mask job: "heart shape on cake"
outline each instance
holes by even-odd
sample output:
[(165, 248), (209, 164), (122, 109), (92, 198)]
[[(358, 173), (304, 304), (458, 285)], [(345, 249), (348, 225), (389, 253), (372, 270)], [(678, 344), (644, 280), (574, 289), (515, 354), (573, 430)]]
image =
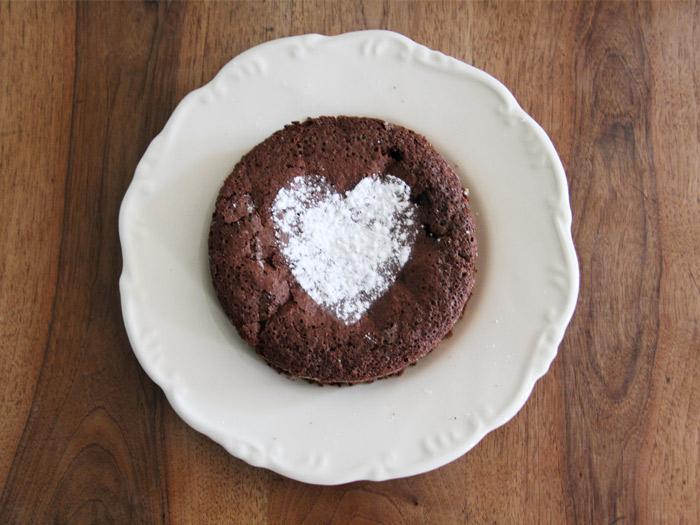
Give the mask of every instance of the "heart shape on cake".
[(409, 258), (418, 230), (416, 206), (410, 200), (410, 188), (404, 181), (392, 175), (365, 177), (344, 197), (334, 190), (322, 175), (296, 176), (286, 187), (280, 189), (272, 205), (272, 217), (276, 227), (276, 235), (280, 249), (300, 286), (319, 304), (325, 307), (346, 324), (357, 322), (372, 303), (390, 287)]

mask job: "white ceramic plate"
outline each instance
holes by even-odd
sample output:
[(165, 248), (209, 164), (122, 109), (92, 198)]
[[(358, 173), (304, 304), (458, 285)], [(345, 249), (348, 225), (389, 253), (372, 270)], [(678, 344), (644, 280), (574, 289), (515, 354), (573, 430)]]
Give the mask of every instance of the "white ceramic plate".
[[(571, 219), (565, 175), (560, 160), (544, 131), (520, 108), (507, 88), (484, 72), (388, 31), (365, 31), (330, 37), (308, 35), (277, 40), (253, 48), (229, 62), (210, 83), (186, 96), (144, 154), (122, 203), (119, 225), (124, 263), (120, 284), (124, 320), (134, 352), (150, 377), (162, 388), (175, 410), (186, 422), (250, 464), (265, 467), (292, 478), (317, 484), (335, 484), (363, 479), (382, 480), (418, 474), (441, 466), (468, 452), (486, 433), (507, 422), (523, 406), (537, 379), (547, 371), (572, 315), (578, 291), (578, 267), (570, 232)], [(286, 123), (311, 117), (339, 114), (378, 117), (423, 133), (454, 167), (470, 190), (480, 251), (476, 290), (452, 337), (400, 377), (352, 387), (320, 387), (277, 374), (241, 341), (220, 308), (209, 279), (207, 237), (214, 200), (224, 179), (243, 154)]]

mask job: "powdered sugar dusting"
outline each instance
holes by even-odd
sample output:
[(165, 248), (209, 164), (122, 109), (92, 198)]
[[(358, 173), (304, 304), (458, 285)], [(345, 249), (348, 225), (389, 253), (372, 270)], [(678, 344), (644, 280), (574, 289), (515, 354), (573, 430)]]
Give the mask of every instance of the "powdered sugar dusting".
[(334, 190), (322, 175), (309, 175), (295, 177), (287, 186), (279, 191), (272, 205), (272, 214), (281, 251), (289, 263), (292, 273), (304, 290), (318, 303), (327, 308), (347, 325), (358, 321), (371, 304), (391, 286), (400, 270), (408, 261), (417, 231), (417, 216), (415, 206), (410, 200), (410, 187), (403, 181), (393, 175), (364, 177), (344, 198)]

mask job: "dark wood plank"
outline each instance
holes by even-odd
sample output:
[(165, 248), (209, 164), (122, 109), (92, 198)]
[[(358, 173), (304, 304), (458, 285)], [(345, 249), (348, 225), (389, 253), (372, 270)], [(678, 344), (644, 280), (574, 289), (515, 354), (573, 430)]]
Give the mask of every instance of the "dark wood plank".
[[(55, 4), (9, 5), (29, 19), (23, 30), (10, 19), (6, 27), (19, 31), (15, 36), (18, 47), (33, 45), (27, 34), (37, 32), (36, 42), (68, 32), (69, 47), (49, 59), (66, 60), (73, 70), (72, 77), (56, 79), (57, 83), (66, 83), (70, 94), (56, 106), (69, 112), (69, 122), (55, 142), (66, 145), (67, 161), (21, 174), (25, 191), (34, 191), (54, 178), (63, 187), (64, 209), (45, 222), (57, 221), (61, 228), (52, 234), (60, 240), (55, 255), (54, 307), (48, 312), (49, 331), (37, 350), (43, 360), (22, 435), (12, 459), (0, 501), (0, 521), (4, 523), (24, 522), (111, 521), (161, 521), (168, 512), (162, 425), (163, 396), (140, 369), (130, 349), (121, 320), (117, 282), (122, 267), (116, 223), (120, 202), (140, 154), (174, 107), (171, 78), (178, 65), (169, 58), (177, 54), (180, 7), (152, 4), (119, 4), (83, 3), (75, 5), (60, 4), (69, 19), (62, 27), (53, 27)], [(42, 113), (33, 113), (43, 105), (52, 106), (53, 99), (39, 78), (34, 89), (44, 97), (18, 101), (32, 125), (42, 125)], [(49, 135), (25, 149), (25, 154), (41, 156), (41, 149), (53, 146)], [(40, 208), (41, 199), (26, 199)], [(134, 115), (140, 115), (140, 122), (135, 126)], [(40, 68), (44, 63), (24, 64)], [(32, 254), (23, 261), (31, 264)], [(33, 331), (27, 326), (25, 337)]]
[(602, 4), (580, 13), (580, 58), (575, 66), (579, 85), (576, 95), (575, 128), (586, 139), (575, 142), (570, 162), (577, 170), (571, 174), (571, 199), (575, 204), (574, 241), (587, 248), (579, 253), (582, 270), (581, 296), (584, 300), (571, 327), (572, 351), (563, 355), (567, 423), (571, 428), (567, 433), (568, 480), (576, 515), (587, 522), (638, 520), (634, 482), (643, 429), (640, 424), (651, 388), (651, 372), (658, 347), (661, 256), (656, 166), (650, 142), (652, 80), (648, 50), (649, 11), (641, 6)]
[(5, 3), (0, 6), (0, 162), (0, 345), (2, 357), (0, 364), (0, 486), (4, 485), (31, 406), (55, 307), (56, 281), (64, 211), (64, 189), (68, 159), (74, 64), (72, 27), (75, 23), (74, 6), (53, 4), (44, 6)]
[(649, 14), (651, 25), (647, 41), (652, 75), (652, 98), (650, 116), (650, 145), (656, 169), (656, 195), (646, 194), (646, 199), (656, 196), (659, 210), (659, 231), (652, 234), (659, 238), (662, 249), (662, 267), (659, 300), (657, 307), (659, 318), (658, 349), (654, 357), (650, 392), (639, 431), (643, 439), (635, 470), (634, 489), (640, 522), (677, 521), (691, 523), (700, 522), (700, 366), (700, 224), (698, 217), (700, 206), (700, 34), (700, 4), (654, 5)]

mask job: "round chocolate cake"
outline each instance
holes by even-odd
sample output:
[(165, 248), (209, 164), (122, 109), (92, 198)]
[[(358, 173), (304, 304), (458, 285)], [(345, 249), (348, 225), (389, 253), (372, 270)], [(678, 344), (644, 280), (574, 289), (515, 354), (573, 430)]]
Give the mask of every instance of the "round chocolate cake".
[(468, 197), (454, 171), (426, 139), (411, 130), (376, 119), (351, 117), (322, 117), (292, 124), (273, 134), (243, 157), (225, 181), (217, 199), (209, 237), (209, 252), (213, 285), (224, 310), (243, 338), (276, 370), (322, 384), (348, 384), (371, 381), (399, 373), (435, 348), (460, 318), (473, 289), (477, 248)]

